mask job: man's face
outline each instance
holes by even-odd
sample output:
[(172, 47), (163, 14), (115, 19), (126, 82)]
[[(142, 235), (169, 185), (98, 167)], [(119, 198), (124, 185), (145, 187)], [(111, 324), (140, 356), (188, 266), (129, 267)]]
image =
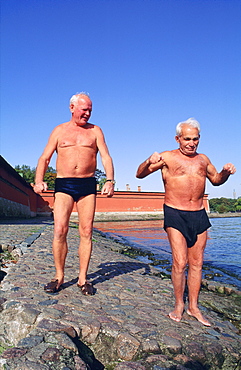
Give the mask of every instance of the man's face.
[(195, 154), (199, 143), (200, 136), (197, 128), (194, 128), (188, 125), (181, 125), (182, 129), (181, 136), (175, 136), (176, 140), (179, 144), (179, 148), (180, 150), (184, 155), (191, 156)]
[(70, 110), (72, 114), (72, 119), (74, 119), (75, 123), (80, 126), (84, 126), (88, 121), (91, 115), (92, 109), (92, 104), (91, 100), (87, 97), (80, 97), (76, 103), (70, 105)]

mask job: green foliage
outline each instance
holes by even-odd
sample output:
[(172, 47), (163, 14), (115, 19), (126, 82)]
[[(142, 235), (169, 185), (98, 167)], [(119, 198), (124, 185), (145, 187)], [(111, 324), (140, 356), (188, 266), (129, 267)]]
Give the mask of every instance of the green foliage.
[[(26, 182), (30, 183), (34, 183), (35, 179), (35, 175), (36, 169), (35, 167), (31, 168), (27, 165), (16, 165), (15, 168), (16, 172), (20, 174)], [(53, 167), (49, 166), (46, 171), (46, 173), (44, 177), (44, 181), (48, 184), (48, 188), (50, 189), (54, 189), (55, 183), (56, 174), (56, 170)], [(105, 182), (106, 176), (104, 172), (98, 169), (96, 169), (95, 174), (95, 176), (99, 185), (100, 190), (101, 190)]]
[(95, 174), (96, 180), (97, 178), (97, 182), (98, 184), (100, 180), (104, 178), (106, 178), (106, 174), (102, 171), (98, 169), (96, 169)]
[[(34, 183), (35, 179), (35, 175), (36, 169), (34, 166), (31, 170), (30, 166), (26, 165), (21, 165), (23, 166), (17, 165), (15, 168), (16, 172), (20, 174), (26, 182), (30, 183)], [(46, 171), (46, 173), (44, 177), (44, 181), (48, 184), (48, 188), (50, 189), (54, 189), (54, 185), (56, 176), (56, 171), (53, 167), (49, 166)]]
[(103, 186), (104, 186), (105, 182), (106, 182), (106, 178), (103, 178), (98, 182), (99, 186), (99, 190), (101, 191)]
[(55, 180), (57, 175), (55, 170), (55, 172), (48, 172), (48, 171), (47, 169), (45, 176), (44, 175), (44, 180), (48, 185), (48, 189), (54, 189), (55, 185)]
[(34, 182), (35, 172), (35, 168), (32, 168), (31, 170), (30, 166), (26, 165), (22, 165), (22, 166), (17, 165), (16, 167), (15, 165), (15, 169), (18, 174), (23, 177), (23, 178), (26, 182), (30, 183)]
[(241, 198), (237, 199), (239, 200), (229, 198), (225, 198), (223, 197), (221, 198), (213, 198), (209, 200), (210, 210), (212, 212), (224, 213), (231, 212), (241, 211)]
[(97, 184), (99, 184), (99, 190), (101, 190), (105, 182), (106, 178), (106, 174), (102, 171), (98, 169), (96, 169), (95, 173), (96, 181), (97, 179)]
[(241, 197), (239, 198), (238, 198), (234, 205), (235, 205), (236, 210), (239, 212), (241, 212)]

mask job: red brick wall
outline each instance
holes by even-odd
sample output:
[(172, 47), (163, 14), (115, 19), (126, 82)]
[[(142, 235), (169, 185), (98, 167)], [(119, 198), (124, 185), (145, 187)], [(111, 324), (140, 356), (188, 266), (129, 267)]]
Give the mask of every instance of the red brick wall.
[[(120, 191), (116, 191), (112, 198), (108, 198), (102, 194), (98, 191), (97, 193), (96, 208), (96, 212), (163, 212), (164, 192), (148, 192)], [(51, 209), (53, 208), (54, 200), (54, 195), (53, 191), (49, 190), (40, 194), (42, 198)], [(208, 198), (207, 194), (204, 197), (204, 204), (207, 211), (209, 211)], [(74, 204), (73, 212), (77, 212), (76, 206)], [(41, 212), (41, 205), (38, 206), (38, 211)]]
[(37, 199), (36, 195), (33, 191), (31, 186), (7, 163), (4, 158), (0, 156), (0, 216), (5, 217), (21, 217), (19, 216), (30, 217), (36, 215)]

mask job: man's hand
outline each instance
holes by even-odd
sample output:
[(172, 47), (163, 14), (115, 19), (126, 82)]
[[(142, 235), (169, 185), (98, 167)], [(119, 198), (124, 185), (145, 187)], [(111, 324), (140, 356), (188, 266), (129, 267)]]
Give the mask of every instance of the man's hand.
[(165, 166), (165, 162), (162, 156), (158, 152), (154, 152), (150, 157), (141, 164), (139, 166), (137, 170), (136, 177), (139, 178), (143, 178), (156, 171), (160, 169), (164, 166)]
[(47, 183), (43, 182), (42, 182), (35, 184), (31, 183), (31, 187), (32, 186), (35, 193), (39, 194), (44, 191), (47, 191), (48, 187)]
[(114, 193), (114, 184), (113, 184), (109, 181), (107, 182), (106, 182), (102, 188), (101, 194), (103, 195), (107, 195), (107, 197), (112, 197)]
[(151, 164), (155, 164), (161, 161), (163, 161), (163, 159), (161, 155), (157, 152), (154, 152), (149, 158), (149, 163)]
[(229, 174), (233, 174), (237, 171), (236, 170), (235, 166), (231, 163), (228, 163), (223, 166), (223, 171), (225, 171)]

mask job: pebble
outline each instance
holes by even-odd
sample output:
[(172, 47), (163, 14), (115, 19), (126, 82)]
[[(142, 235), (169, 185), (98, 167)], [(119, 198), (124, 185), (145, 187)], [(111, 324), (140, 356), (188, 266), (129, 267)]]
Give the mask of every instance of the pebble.
[(70, 227), (68, 237), (69, 250), (66, 261), (64, 288), (53, 295), (45, 294), (43, 287), (55, 276), (51, 248), (53, 233), (53, 223), (51, 219), (36, 218), (28, 220), (6, 220), (0, 222), (1, 244), (12, 246), (19, 251), (18, 262), (9, 264), (4, 270), (6, 274), (0, 284), (0, 347), (6, 348), (0, 359), (0, 369), (38, 369), (65, 370), (134, 369), (143, 370), (176, 369), (238, 369), (241, 363), (240, 354), (241, 345), (240, 328), (240, 295), (223, 295), (212, 287), (213, 292), (203, 288), (200, 294), (200, 308), (212, 323), (212, 327), (206, 327), (185, 313), (181, 322), (177, 323), (171, 320), (167, 315), (173, 308), (174, 299), (172, 285), (170, 279), (161, 279), (154, 267), (122, 254), (122, 246), (117, 242), (107, 238), (95, 231), (93, 235), (93, 251), (89, 268), (88, 279), (92, 282), (95, 289), (95, 296), (83, 296), (76, 285), (79, 265), (78, 254), (79, 235), (76, 227)]

